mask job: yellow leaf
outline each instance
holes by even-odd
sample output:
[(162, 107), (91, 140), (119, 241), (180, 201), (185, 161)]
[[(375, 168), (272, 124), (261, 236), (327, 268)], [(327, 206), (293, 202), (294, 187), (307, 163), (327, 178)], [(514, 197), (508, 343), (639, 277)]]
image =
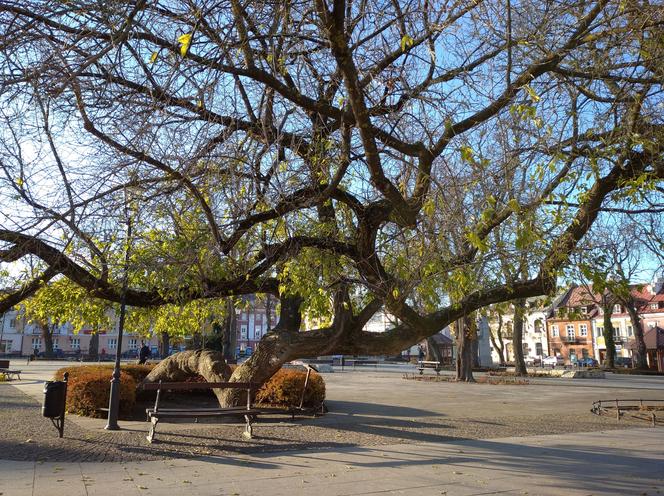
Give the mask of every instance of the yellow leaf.
[(411, 48), (414, 44), (414, 40), (411, 36), (407, 35), (404, 35), (401, 40), (400, 46), (403, 53), (404, 52), (405, 52), (407, 48)]
[(468, 162), (472, 162), (474, 157), (474, 154), (472, 148), (468, 146), (462, 146), (460, 152), (461, 150), (461, 157), (463, 161)]
[(528, 94), (533, 103), (537, 103), (540, 99), (540, 97), (534, 90), (531, 86), (527, 85), (524, 88)]
[(152, 53), (150, 59), (150, 63), (152, 64), (156, 61), (158, 56), (158, 51), (157, 53), (156, 51)]
[(177, 41), (181, 44), (180, 51), (181, 55), (184, 57), (186, 54), (191, 44), (192, 34), (188, 33), (189, 34), (184, 34), (178, 37)]

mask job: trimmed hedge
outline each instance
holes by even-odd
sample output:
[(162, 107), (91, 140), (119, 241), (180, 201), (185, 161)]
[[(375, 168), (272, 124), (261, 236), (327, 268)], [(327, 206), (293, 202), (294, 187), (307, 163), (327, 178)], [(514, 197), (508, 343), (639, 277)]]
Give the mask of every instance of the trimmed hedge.
[[(269, 381), (265, 383), (257, 393), (255, 398), (257, 403), (282, 407), (299, 406), (300, 399), (306, 376), (306, 372), (298, 370), (286, 369), (280, 369)], [(322, 404), (325, 398), (325, 383), (321, 375), (312, 371), (310, 375), (305, 394), (303, 406), (308, 407), (316, 407)]]
[[(98, 418), (106, 416), (105, 412), (100, 409), (108, 407), (110, 392), (110, 375), (107, 370), (92, 370), (79, 373), (69, 377), (66, 407), (68, 412), (79, 415)], [(136, 399), (136, 380), (129, 374), (121, 370), (120, 384), (119, 415), (124, 416), (130, 415), (134, 407)]]
[[(107, 415), (102, 409), (108, 407), (110, 391), (110, 382), (113, 368), (112, 364), (63, 367), (56, 372), (54, 378), (61, 381), (65, 372), (69, 372), (69, 379), (67, 401), (67, 412), (97, 418)], [(289, 369), (281, 369), (257, 392), (255, 400), (257, 404), (281, 407), (299, 406), (301, 393), (306, 375), (305, 371)], [(120, 402), (120, 416), (130, 415), (137, 400), (154, 398), (154, 391), (136, 391), (136, 387), (149, 373), (155, 365), (123, 364), (121, 369)], [(308, 407), (318, 407), (325, 400), (325, 384), (323, 379), (318, 373), (311, 371), (303, 406)], [(204, 378), (199, 376), (186, 379), (192, 382), (205, 382)], [(177, 393), (196, 394), (201, 390), (181, 391)], [(212, 391), (203, 390), (202, 394), (213, 396)]]

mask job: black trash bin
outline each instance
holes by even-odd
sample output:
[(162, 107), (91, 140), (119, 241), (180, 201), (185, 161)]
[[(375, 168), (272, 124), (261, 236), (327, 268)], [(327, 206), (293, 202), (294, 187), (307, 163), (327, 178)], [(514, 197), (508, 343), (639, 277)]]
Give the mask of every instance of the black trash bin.
[(63, 417), (65, 406), (66, 382), (62, 381), (50, 381), (45, 383), (44, 390), (44, 398), (42, 408), (42, 416), (50, 418), (58, 418)]

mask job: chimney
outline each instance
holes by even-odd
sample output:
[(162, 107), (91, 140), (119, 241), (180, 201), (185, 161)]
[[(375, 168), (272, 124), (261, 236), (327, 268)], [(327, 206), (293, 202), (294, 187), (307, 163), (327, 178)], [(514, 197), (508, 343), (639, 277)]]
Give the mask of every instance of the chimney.
[(662, 273), (654, 279), (652, 285), (654, 294), (658, 294), (662, 289), (664, 286), (664, 273)]

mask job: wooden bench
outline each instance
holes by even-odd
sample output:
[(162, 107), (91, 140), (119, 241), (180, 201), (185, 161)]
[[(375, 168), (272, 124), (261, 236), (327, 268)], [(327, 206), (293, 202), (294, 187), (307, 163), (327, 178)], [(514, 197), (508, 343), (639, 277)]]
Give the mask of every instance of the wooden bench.
[(375, 369), (377, 369), (379, 364), (378, 360), (360, 359), (349, 359), (345, 360), (345, 365), (351, 365), (351, 363), (354, 370), (357, 366), (360, 366), (373, 365)]
[(21, 380), (20, 375), (22, 371), (20, 370), (14, 370), (10, 369), (10, 361), (4, 359), (0, 361), (0, 374), (2, 374), (9, 380), (16, 379)]
[[(156, 427), (160, 419), (194, 418), (195, 419), (207, 417), (221, 417), (228, 416), (244, 418), (246, 423), (243, 436), (249, 439), (253, 436), (252, 424), (256, 417), (262, 411), (252, 407), (252, 394), (259, 386), (253, 383), (229, 382), (201, 383), (179, 382), (163, 382), (149, 383), (141, 385), (144, 390), (156, 390), (157, 394), (154, 407), (146, 409), (146, 413), (151, 425), (147, 438), (148, 442), (152, 443), (155, 437)], [(192, 390), (217, 389), (244, 389), (247, 393), (246, 406), (223, 408), (159, 408), (162, 390)]]
[(437, 361), (427, 361), (421, 360), (419, 361), (418, 362), (418, 366), (419, 374), (423, 376), (424, 369), (427, 368), (433, 368), (436, 372), (437, 375), (439, 375), (441, 370), (441, 362)]

